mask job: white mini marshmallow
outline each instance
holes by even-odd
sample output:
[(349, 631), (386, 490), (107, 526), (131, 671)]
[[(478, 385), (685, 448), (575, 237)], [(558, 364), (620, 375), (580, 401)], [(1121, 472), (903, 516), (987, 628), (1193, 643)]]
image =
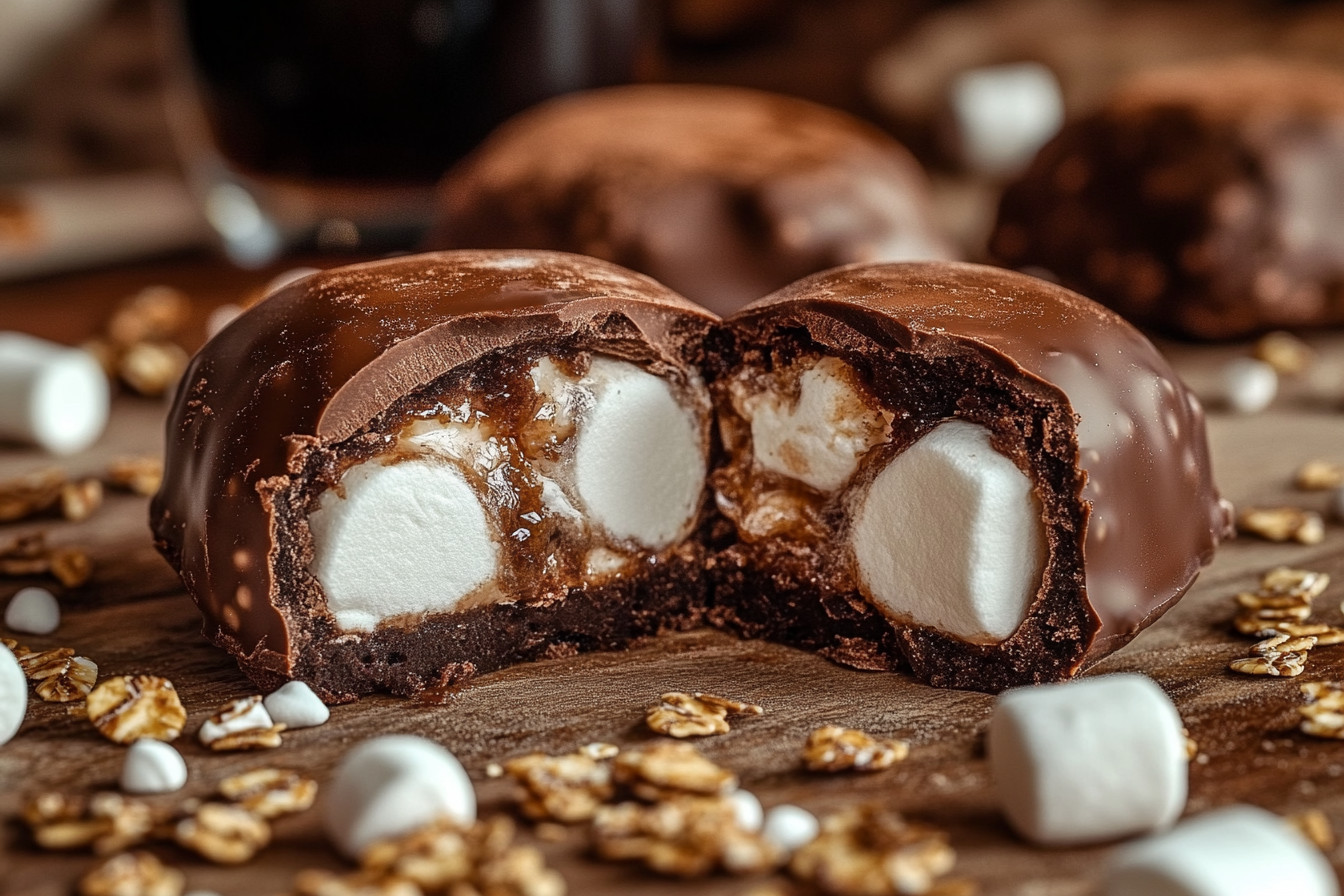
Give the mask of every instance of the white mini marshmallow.
[(289, 730), (319, 726), (330, 718), (330, 710), (304, 681), (290, 681), (264, 698), (263, 704), (273, 722), (285, 725)]
[(1268, 882), (1273, 891), (1303, 896), (1338, 896), (1339, 886), (1329, 863), (1320, 851), (1279, 817), (1256, 807), (1239, 805), (1216, 810), (1185, 821), (1172, 830), (1117, 849), (1107, 868), (1104, 880), (1104, 896), (1225, 896), (1254, 889), (1257, 882)]
[(134, 794), (160, 794), (174, 792), (184, 787), (188, 777), (187, 766), (181, 754), (171, 745), (165, 742), (148, 738), (141, 738), (130, 745), (124, 759), (120, 780), (120, 785), (123, 791)]
[(315, 553), (310, 568), (323, 586), (331, 612), (342, 630), (372, 631), (383, 618), (452, 608), (457, 601), (494, 578), (499, 550), (474, 489), (457, 466), (446, 460), (416, 457), (385, 465), (371, 461), (352, 467), (341, 480), (341, 488), (325, 491), (310, 518)]
[(763, 808), (758, 798), (750, 791), (740, 789), (729, 794), (728, 798), (732, 805), (737, 826), (741, 829), (748, 832), (755, 832), (761, 829), (764, 816)]
[(1048, 67), (1033, 61), (981, 67), (961, 72), (952, 81), (949, 91), (949, 101), (963, 161), (974, 170), (987, 176), (1005, 176), (1017, 173), (1031, 161), (1039, 149), (1057, 133), (1064, 120), (1064, 103), (1059, 81)]
[(1046, 554), (1042, 511), (1029, 479), (1010, 460), (993, 449), (987, 429), (958, 419), (940, 424), (895, 458), (876, 476), (854, 513), (850, 541), (864, 593), (898, 617), (971, 641), (1001, 641), (1018, 629), (1039, 587)]
[(476, 821), (476, 800), (471, 782), (458, 760), (441, 746), (423, 738), (407, 735), (392, 735), (367, 740), (345, 755), (324, 791), (322, 812), (325, 831), (336, 848), (348, 858), (357, 859), (369, 845), (379, 840), (407, 834), (443, 817), (466, 826)]
[(579, 383), (593, 394), (592, 406), (579, 421), (573, 462), (574, 488), (590, 519), (618, 539), (631, 539), (646, 547), (660, 550), (675, 541), (691, 523), (700, 505), (708, 470), (701, 431), (695, 416), (680, 404), (667, 381), (630, 363), (600, 356), (593, 358), (589, 370)]
[(80, 451), (92, 444), (102, 433), (107, 421), (110, 397), (108, 380), (101, 366), (89, 353), (15, 332), (0, 332), (0, 439), (35, 444), (53, 453), (68, 454)]
[(5, 626), (15, 632), (43, 635), (52, 634), (59, 626), (61, 617), (59, 604), (53, 594), (46, 589), (38, 587), (24, 587), (14, 594), (6, 608), (4, 616)]
[(1065, 683), (1013, 689), (999, 697), (989, 724), (986, 745), (991, 770), (1004, 813), (1015, 830), (1026, 839), (1042, 845), (1067, 846), (1101, 842), (1165, 828), (1181, 815), (1187, 796), (1188, 761), (1181, 719), (1170, 699), (1152, 680), (1137, 674), (1114, 674)]
[(796, 403), (787, 402), (782, 396), (767, 392), (749, 403), (750, 422), (755, 462), (765, 469), (791, 477), (822, 492), (837, 490), (852, 477), (865, 453), (890, 437), (889, 419), (870, 407), (853, 387), (853, 371), (839, 359), (828, 357), (821, 359), (800, 374), (798, 381), (799, 392)]
[(786, 853), (791, 853), (815, 839), (820, 830), (820, 824), (815, 815), (807, 810), (791, 804), (781, 804), (770, 809), (766, 814), (763, 827), (761, 832), (764, 839)]
[(1278, 376), (1273, 367), (1266, 362), (1251, 358), (1239, 358), (1227, 363), (1221, 371), (1222, 396), (1225, 404), (1232, 410), (1244, 414), (1258, 413), (1268, 408), (1276, 396), (1278, 388)]
[(9, 742), (18, 731), (25, 717), (28, 700), (28, 684), (26, 676), (14, 655), (6, 646), (0, 644), (0, 745)]

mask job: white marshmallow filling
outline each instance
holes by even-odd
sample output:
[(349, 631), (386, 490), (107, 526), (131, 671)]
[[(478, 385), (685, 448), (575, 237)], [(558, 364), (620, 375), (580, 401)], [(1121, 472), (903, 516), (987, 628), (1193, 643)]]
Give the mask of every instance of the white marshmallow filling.
[[(508, 419), (508, 412), (466, 402), (433, 418), (421, 417), (403, 428), (391, 450), (348, 468), (337, 486), (323, 493), (309, 519), (314, 554), (309, 569), (323, 587), (330, 612), (342, 630), (366, 631), (393, 617), (449, 611), (482, 602), (528, 596), (509, 593), (509, 581), (532, 581), (568, 569), (585, 582), (622, 574), (638, 556), (668, 548), (686, 536), (697, 518), (707, 472), (707, 442), (698, 382), (689, 383), (680, 395), (669, 381), (628, 361), (596, 355), (570, 370), (566, 363), (542, 356), (513, 388), (535, 392), (518, 406), (527, 409), (526, 419)], [(536, 535), (548, 546), (530, 552), (514, 549)], [(566, 543), (573, 546), (574, 558), (557, 558)]]
[(863, 594), (893, 617), (974, 642), (999, 642), (1010, 636), (1022, 623), (1039, 588), (1045, 564), (1046, 543), (1041, 505), (1026, 474), (992, 446), (988, 429), (959, 419), (941, 423), (888, 463), (874, 478), (854, 507), (848, 539)]

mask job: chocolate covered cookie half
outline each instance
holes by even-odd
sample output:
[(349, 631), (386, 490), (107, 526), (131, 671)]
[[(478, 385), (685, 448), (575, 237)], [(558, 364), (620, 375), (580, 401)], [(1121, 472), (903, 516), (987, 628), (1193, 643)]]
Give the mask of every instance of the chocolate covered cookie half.
[(1230, 509), (1212, 484), (1202, 409), (1150, 342), (1117, 315), (1070, 291), (1037, 279), (990, 267), (949, 262), (849, 266), (803, 279), (727, 319), (725, 339), (710, 363), (726, 461), (712, 474), (717, 506), (735, 525), (739, 542), (716, 554), (713, 622), (741, 633), (803, 646), (860, 669), (908, 668), (925, 683), (988, 690), (1070, 677), (1130, 639), (1182, 595), (1231, 528)]
[(234, 654), (246, 672), (264, 686), (302, 678), (332, 701), (379, 689), (408, 694), (520, 661), (625, 645), (634, 637), (698, 625), (706, 601), (702, 539), (713, 414), (698, 365), (714, 317), (647, 278), (594, 259), (557, 253), (451, 252), (362, 264), (312, 275), (266, 298), (203, 347), (187, 371), (169, 418), (165, 480), (150, 509), (157, 542), (206, 616), (205, 635)]

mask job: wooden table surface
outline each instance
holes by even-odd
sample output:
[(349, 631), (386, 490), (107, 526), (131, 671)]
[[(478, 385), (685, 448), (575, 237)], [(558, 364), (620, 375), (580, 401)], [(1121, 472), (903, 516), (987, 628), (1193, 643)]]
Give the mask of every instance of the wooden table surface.
[[(60, 595), (65, 616), (56, 635), (21, 639), (31, 647), (69, 646), (98, 662), (101, 675), (147, 672), (174, 680), (190, 714), (185, 734), (177, 743), (192, 772), (184, 795), (207, 795), (226, 774), (265, 764), (307, 769), (321, 781), (344, 752), (364, 737), (393, 732), (414, 732), (440, 741), (459, 756), (477, 784), (485, 812), (508, 809), (510, 785), (485, 779), (485, 765), (530, 750), (563, 751), (597, 739), (625, 745), (648, 740), (641, 711), (664, 690), (700, 690), (759, 702), (766, 714), (741, 720), (729, 735), (700, 741), (708, 756), (734, 769), (767, 806), (790, 801), (818, 812), (874, 798), (948, 830), (959, 857), (957, 873), (979, 881), (985, 894), (1068, 896), (1092, 892), (1110, 847), (1039, 851), (1014, 838), (998, 814), (981, 744), (991, 696), (923, 687), (900, 675), (856, 672), (788, 648), (701, 631), (617, 652), (553, 660), (482, 676), (441, 706), (378, 696), (335, 708), (326, 726), (287, 733), (282, 748), (262, 754), (210, 754), (190, 735), (221, 702), (255, 692), (226, 655), (203, 641), (197, 611), (151, 545), (144, 498), (113, 493), (101, 511), (82, 523), (40, 520), (0, 525), (0, 541), (41, 529), (56, 543), (84, 547), (96, 565), (90, 584)], [(1153, 677), (1174, 699), (1201, 753), (1191, 767), (1190, 813), (1242, 800), (1283, 813), (1318, 807), (1344, 831), (1344, 742), (1311, 739), (1297, 732), (1298, 682), (1236, 675), (1225, 667), (1250, 644), (1230, 632), (1231, 596), (1272, 566), (1285, 563), (1329, 572), (1337, 581), (1317, 603), (1320, 618), (1339, 624), (1344, 582), (1344, 527), (1334, 522), (1319, 546), (1275, 545), (1245, 537), (1226, 545), (1175, 610), (1095, 671), (1140, 671)], [(1325, 494), (1293, 492), (1290, 476), (1300, 463), (1315, 456), (1344, 462), (1344, 335), (1313, 337), (1321, 358), (1311, 378), (1290, 384), (1269, 412), (1240, 417), (1209, 407), (1215, 471), (1224, 494), (1235, 502), (1325, 507)], [(32, 896), (66, 893), (93, 859), (87, 855), (42, 853), (15, 818), (26, 796), (48, 788), (80, 793), (115, 787), (124, 751), (59, 705), (32, 700), (20, 734), (0, 751), (0, 892)], [(0, 326), (76, 342), (97, 330), (113, 303), (141, 286), (161, 282), (186, 289), (201, 312), (187, 339), (197, 339), (206, 311), (265, 282), (268, 273), (237, 273), (210, 259), (190, 258), (0, 287)], [(189, 887), (231, 895), (283, 893), (300, 867), (340, 867), (311, 812), (278, 822), (274, 844), (245, 867), (214, 867), (170, 846), (155, 851), (187, 873)], [(828, 721), (907, 739), (914, 745), (909, 759), (891, 770), (870, 775), (817, 776), (800, 771), (798, 751), (809, 729)], [(576, 893), (741, 893), (749, 882), (725, 877), (689, 884), (660, 880), (629, 867), (594, 863), (577, 835), (542, 847)], [(92, 450), (60, 462), (72, 473), (97, 473), (113, 455), (160, 451), (162, 404), (125, 396), (116, 402), (109, 431)], [(1220, 365), (1247, 347), (1163, 346), (1200, 395), (1216, 389)], [(53, 462), (34, 450), (0, 447), (0, 480)], [(1305, 678), (1344, 678), (1343, 647), (1317, 649)], [(24, 584), (26, 580), (0, 580), (0, 603)], [(1344, 847), (1330, 857), (1344, 869)]]

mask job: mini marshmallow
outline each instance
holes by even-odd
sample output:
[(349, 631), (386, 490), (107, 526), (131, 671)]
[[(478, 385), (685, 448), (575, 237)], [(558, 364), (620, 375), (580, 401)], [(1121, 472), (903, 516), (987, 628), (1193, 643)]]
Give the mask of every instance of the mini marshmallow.
[(961, 72), (952, 81), (949, 91), (949, 102), (963, 162), (977, 172), (990, 176), (1012, 175), (1025, 168), (1040, 148), (1058, 132), (1064, 120), (1064, 103), (1059, 81), (1048, 67), (1033, 61), (981, 67)]
[(476, 802), (473, 787), (464, 769), (453, 755), (434, 742), (411, 735), (389, 735), (365, 741), (345, 755), (325, 789), (322, 808), (324, 828), (331, 842), (348, 858), (357, 860), (367, 847), (378, 840), (404, 835), (444, 817), (466, 826), (476, 821)]
[(110, 396), (107, 378), (101, 366), (89, 353), (15, 332), (0, 332), (0, 439), (35, 444), (52, 453), (69, 454), (80, 451), (92, 444), (103, 432), (108, 416)]
[(851, 546), (864, 593), (894, 616), (968, 640), (996, 642), (1008, 638), (1019, 627), (1039, 589), (1045, 559), (1043, 512), (1029, 480), (1012, 462), (993, 448), (987, 428), (955, 419), (940, 424), (895, 458), (877, 475), (859, 503), (851, 530)]
[(1258, 413), (1268, 408), (1276, 396), (1278, 387), (1278, 376), (1271, 364), (1252, 358), (1239, 358), (1227, 363), (1221, 371), (1222, 386), (1222, 396), (1227, 407), (1236, 412), (1246, 414)]
[(51, 634), (59, 627), (61, 615), (59, 605), (54, 595), (48, 590), (38, 587), (25, 587), (16, 592), (9, 602), (4, 615), (5, 627), (15, 632), (43, 635)]
[(761, 832), (764, 839), (784, 852), (791, 853), (815, 839), (821, 829), (817, 817), (807, 810), (791, 804), (781, 804), (770, 809), (766, 814)]
[(728, 798), (733, 807), (735, 821), (739, 828), (748, 832), (755, 832), (761, 829), (764, 815), (763, 808), (758, 798), (749, 791), (740, 789), (729, 794)]
[(1169, 698), (1152, 680), (1136, 674), (1114, 674), (1065, 683), (1013, 689), (999, 697), (989, 724), (986, 743), (990, 765), (1005, 815), (1018, 834), (1040, 845), (1069, 846), (1101, 842), (1168, 827), (1181, 815), (1187, 796), (1188, 761), (1181, 719)]
[(180, 753), (168, 743), (150, 738), (141, 738), (131, 744), (126, 753), (120, 779), (121, 790), (133, 794), (160, 794), (174, 792), (184, 787), (188, 777), (187, 766)]
[(330, 718), (330, 710), (304, 681), (290, 681), (264, 698), (263, 705), (273, 722), (285, 725), (289, 730), (319, 726), (325, 723)]
[(28, 700), (28, 683), (24, 673), (13, 653), (5, 645), (0, 645), (0, 745), (9, 742), (18, 731), (25, 717)]
[(791, 477), (822, 492), (834, 491), (848, 482), (857, 469), (863, 455), (873, 447), (886, 441), (890, 435), (889, 420), (868, 405), (852, 386), (854, 374), (851, 368), (839, 359), (827, 357), (819, 360), (798, 377), (798, 399), (791, 405), (780, 396), (769, 393), (752, 402), (749, 408), (754, 459), (763, 468)]
[(325, 491), (309, 518), (315, 555), (310, 568), (323, 587), (331, 611), (342, 630), (371, 631), (384, 617), (451, 609), (457, 601), (491, 580), (495, 576), (499, 549), (474, 489), (457, 466), (448, 460), (420, 457), (389, 464), (369, 462), (352, 467), (342, 479), (342, 488)]
[(1339, 890), (1334, 872), (1322, 853), (1280, 818), (1256, 807), (1239, 805), (1216, 810), (1185, 821), (1172, 830), (1117, 849), (1107, 868), (1104, 880), (1104, 896), (1222, 896), (1246, 891), (1257, 883), (1294, 896), (1338, 896)]
[(679, 403), (668, 382), (629, 363), (596, 355), (580, 384), (592, 392), (592, 404), (578, 424), (573, 462), (574, 487), (591, 520), (617, 539), (631, 539), (648, 548), (661, 549), (675, 541), (691, 523), (699, 508), (707, 473), (702, 434), (696, 418)]

